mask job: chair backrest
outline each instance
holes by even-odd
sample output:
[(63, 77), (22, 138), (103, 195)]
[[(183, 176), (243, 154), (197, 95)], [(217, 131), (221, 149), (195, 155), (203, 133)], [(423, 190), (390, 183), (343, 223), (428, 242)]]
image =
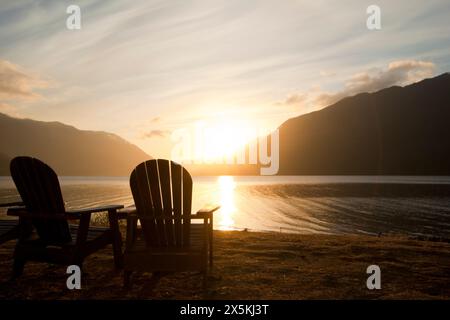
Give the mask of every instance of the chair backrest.
[[(56, 214), (65, 214), (65, 208), (57, 175), (50, 167), (40, 160), (30, 157), (19, 156), (11, 160), (10, 167), (11, 175), (24, 204), (28, 212), (36, 215), (41, 214), (49, 215)], [(46, 219), (40, 218), (31, 220), (41, 240), (48, 244), (59, 244), (71, 241), (70, 231), (67, 220)]]
[(192, 178), (186, 169), (179, 164), (165, 159), (157, 159), (144, 162), (138, 165), (131, 174), (130, 181), (130, 185), (139, 218), (147, 245), (158, 247), (184, 247), (189, 246), (191, 205), (192, 197)]

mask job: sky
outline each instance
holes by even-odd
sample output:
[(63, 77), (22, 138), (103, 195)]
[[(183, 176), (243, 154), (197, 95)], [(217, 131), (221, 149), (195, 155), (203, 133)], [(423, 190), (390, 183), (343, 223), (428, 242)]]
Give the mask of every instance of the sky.
[[(172, 147), (171, 132), (200, 122), (219, 129), (228, 124), (231, 128), (244, 127), (273, 130), (287, 119), (322, 108), (346, 96), (362, 92), (372, 92), (393, 85), (404, 85), (450, 71), (450, 4), (449, 0), (421, 1), (384, 1), (218, 0), (123, 1), (115, 0), (61, 1), (10, 1), (0, 0), (0, 112), (17, 117), (48, 121), (59, 121), (81, 129), (113, 132), (135, 144), (154, 157), (167, 157)], [(81, 8), (81, 30), (68, 30), (66, 8), (74, 3)], [(366, 8), (373, 3), (381, 8), (381, 30), (368, 30)]]

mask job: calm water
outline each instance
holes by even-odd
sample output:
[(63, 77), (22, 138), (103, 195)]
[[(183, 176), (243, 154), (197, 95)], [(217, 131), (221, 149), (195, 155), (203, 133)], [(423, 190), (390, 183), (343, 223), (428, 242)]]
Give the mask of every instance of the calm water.
[[(218, 204), (222, 206), (215, 219), (215, 228), (227, 230), (236, 229), (262, 230), (281, 232), (341, 234), (360, 234), (395, 233), (450, 237), (450, 177), (411, 177), (335, 176), (262, 177), (194, 177), (193, 211), (200, 209), (205, 203)], [(65, 200), (68, 208), (78, 208), (108, 204), (118, 204), (131, 205), (133, 202), (127, 178), (81, 177), (61, 177), (60, 179)], [(0, 177), (0, 203), (18, 200), (12, 181), (5, 177)]]

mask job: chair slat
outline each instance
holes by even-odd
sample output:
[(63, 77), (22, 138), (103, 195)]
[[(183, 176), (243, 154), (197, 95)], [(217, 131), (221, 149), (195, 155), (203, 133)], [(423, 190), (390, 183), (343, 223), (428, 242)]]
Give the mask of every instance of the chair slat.
[[(146, 162), (148, 180), (152, 197), (153, 203), (154, 216), (159, 218), (163, 217), (163, 210), (161, 193), (160, 181), (157, 164), (157, 160)], [(157, 234), (160, 246), (167, 246), (167, 238), (165, 232), (164, 221), (160, 220), (156, 220), (156, 224)]]
[(164, 159), (157, 159), (160, 182), (162, 199), (163, 205), (163, 215), (167, 218), (164, 222), (165, 232), (166, 232), (167, 246), (174, 246), (175, 242), (174, 237), (174, 228), (172, 208), (172, 193), (171, 186), (170, 165), (169, 161)]
[[(181, 217), (182, 213), (182, 169), (181, 165), (171, 162), (171, 169), (172, 187), (173, 209), (173, 213), (175, 217)], [(183, 229), (182, 228), (182, 221), (177, 219), (174, 223), (175, 240), (175, 244), (179, 247), (183, 245), (182, 240), (183, 240), (182, 233)]]
[(183, 212), (182, 214), (184, 218), (183, 221), (183, 246), (189, 246), (190, 240), (190, 225), (191, 223), (190, 218), (191, 212), (192, 190), (192, 179), (188, 171), (183, 167), (182, 174), (182, 179), (183, 183), (182, 186), (182, 196)]
[(146, 237), (147, 245), (151, 246), (155, 245), (159, 245), (159, 242), (156, 229), (156, 223), (154, 219), (153, 206), (151, 194), (148, 180), (147, 171), (145, 164), (141, 164), (135, 168), (130, 178), (130, 185), (137, 210), (141, 219), (141, 223), (143, 230), (149, 237)]
[[(37, 159), (33, 159), (35, 174), (36, 184), (38, 187), (38, 198), (40, 202), (40, 206), (44, 212), (58, 213), (65, 212), (62, 195), (58, 179), (56, 173), (50, 173), (47, 166), (40, 165)], [(53, 223), (53, 221), (47, 220), (41, 220), (39, 223), (45, 224), (47, 229), (52, 233), (59, 234), (65, 234), (66, 223)]]
[(29, 171), (29, 169), (32, 165), (31, 159), (23, 157), (11, 162), (10, 167), (12, 177), (16, 185), (18, 191), (27, 207), (30, 212), (39, 212), (39, 200), (35, 192), (35, 191), (29, 183), (27, 183), (31, 178), (31, 174)]

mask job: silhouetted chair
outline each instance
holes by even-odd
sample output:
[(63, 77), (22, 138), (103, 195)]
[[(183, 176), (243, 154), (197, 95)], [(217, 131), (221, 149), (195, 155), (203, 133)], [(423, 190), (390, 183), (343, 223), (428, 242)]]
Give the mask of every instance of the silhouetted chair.
[[(116, 267), (120, 267), (122, 263), (121, 242), (118, 220), (118, 209), (123, 208), (123, 205), (114, 205), (70, 211), (65, 208), (57, 175), (49, 166), (37, 159), (29, 157), (16, 157), (11, 162), (10, 167), (13, 180), (24, 204), (24, 208), (12, 208), (8, 210), (8, 215), (19, 216), (20, 220), (21, 233), (17, 242), (14, 253), (14, 276), (19, 276), (23, 271), (24, 266), (27, 261), (39, 261), (58, 264), (70, 265), (74, 264), (81, 267), (85, 257), (109, 244), (113, 244), (114, 255)], [(108, 212), (110, 227), (90, 227), (90, 219), (92, 214), (98, 212)], [(31, 233), (26, 231), (31, 223), (36, 232)], [(80, 220), (78, 225), (69, 225), (68, 221)]]
[[(220, 207), (211, 207), (201, 210), (196, 215), (191, 215), (192, 187), (192, 179), (187, 170), (177, 163), (167, 160), (159, 159), (144, 162), (138, 165), (131, 174), (130, 185), (135, 203), (135, 209), (129, 209), (127, 225), (126, 247), (124, 255), (124, 286), (129, 287), (132, 271), (150, 272), (181, 271), (200, 271), (206, 276), (208, 268), (212, 266), (213, 252), (213, 213)], [(203, 222), (199, 224), (190, 223), (194, 219), (199, 219)], [(142, 228), (136, 227), (138, 219)]]

